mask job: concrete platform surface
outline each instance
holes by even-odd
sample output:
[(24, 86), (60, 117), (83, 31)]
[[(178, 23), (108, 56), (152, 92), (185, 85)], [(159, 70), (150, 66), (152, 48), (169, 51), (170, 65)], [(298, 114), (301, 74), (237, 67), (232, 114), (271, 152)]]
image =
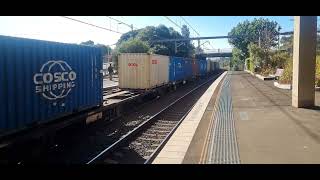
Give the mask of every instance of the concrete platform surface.
[(113, 78), (111, 82), (110, 79), (107, 77), (103, 79), (103, 89), (112, 89), (116, 87), (118, 87), (119, 83), (118, 81), (118, 77), (117, 76)]
[(231, 91), (233, 111), (235, 120), (240, 159), (241, 163), (320, 163), (320, 93), (316, 91), (316, 107), (313, 109), (295, 108), (291, 106), (291, 91), (277, 88), (273, 85), (273, 81), (263, 81), (245, 72), (233, 72), (228, 76), (231, 76)]
[(223, 164), (239, 163), (246, 164), (305, 164), (320, 163), (320, 91), (315, 91), (315, 107), (309, 109), (303, 108), (295, 108), (291, 106), (291, 90), (279, 89), (273, 85), (274, 81), (264, 81), (246, 72), (235, 72), (229, 71), (218, 87), (214, 95), (211, 88), (210, 98), (208, 94), (200, 98), (197, 104), (172, 136), (153, 163), (158, 164), (204, 163)]

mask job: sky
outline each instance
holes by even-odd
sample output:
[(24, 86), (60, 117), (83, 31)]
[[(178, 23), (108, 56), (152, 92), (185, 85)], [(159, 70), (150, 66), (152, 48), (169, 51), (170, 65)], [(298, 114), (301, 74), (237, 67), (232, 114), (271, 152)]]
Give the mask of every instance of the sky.
[[(12, 36), (29, 38), (69, 43), (80, 43), (89, 40), (102, 44), (109, 45), (115, 44), (122, 34), (101, 29), (84, 24), (59, 16), (0, 16), (0, 35)], [(282, 28), (281, 32), (289, 31), (293, 31), (293, 16), (181, 16), (166, 16), (177, 24), (174, 24), (164, 16), (109, 16), (128, 24), (132, 24), (134, 28), (142, 28), (146, 26), (157, 26), (161, 24), (171, 27), (180, 32), (180, 27), (185, 23), (189, 28), (191, 37), (196, 37), (199, 35), (191, 29), (193, 28), (202, 36), (220, 36), (227, 35), (230, 30), (239, 23), (248, 20), (252, 20), (255, 18), (263, 17), (278, 22)], [(106, 16), (68, 16), (68, 17), (89, 23), (123, 33), (130, 31), (130, 28), (113, 20)], [(209, 44), (206, 39), (200, 42), (205, 44), (202, 46), (207, 49), (226, 49), (231, 47), (227, 40), (228, 39), (217, 39), (213, 40), (209, 40)], [(183, 19), (183, 18), (190, 24), (188, 26)]]

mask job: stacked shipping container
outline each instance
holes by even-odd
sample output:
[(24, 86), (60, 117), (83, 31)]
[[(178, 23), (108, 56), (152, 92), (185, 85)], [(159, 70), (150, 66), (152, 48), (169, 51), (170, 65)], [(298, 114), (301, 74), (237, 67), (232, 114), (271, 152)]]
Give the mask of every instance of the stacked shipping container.
[(0, 36), (0, 80), (1, 82), (0, 95), (1, 102), (0, 107), (0, 131), (1, 133), (22, 128), (30, 124), (39, 123), (50, 121), (74, 112), (97, 106), (102, 103), (102, 75), (99, 70), (102, 70), (102, 58), (100, 49), (94, 47), (28, 39)]

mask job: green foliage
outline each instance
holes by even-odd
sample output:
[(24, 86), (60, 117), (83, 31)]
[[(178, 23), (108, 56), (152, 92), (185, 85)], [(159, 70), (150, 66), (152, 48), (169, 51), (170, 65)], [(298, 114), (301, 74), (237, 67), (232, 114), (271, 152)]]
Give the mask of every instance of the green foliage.
[(278, 24), (277, 22), (262, 18), (257, 19), (255, 18), (254, 20), (250, 22), (247, 20), (241, 23), (240, 23), (235, 27), (227, 34), (230, 36), (235, 36), (235, 38), (230, 38), (228, 39), (229, 43), (233, 45), (234, 47), (239, 49), (242, 53), (244, 58), (242, 61), (243, 63), (245, 59), (249, 57), (249, 51), (248, 47), (250, 43), (259, 44), (259, 36), (260, 38), (260, 44), (262, 49), (266, 50), (276, 46), (277, 45), (278, 35), (277, 35), (281, 28)]
[(101, 50), (103, 56), (108, 55), (106, 54), (111, 54), (112, 50), (110, 46), (108, 46), (101, 44), (96, 44), (95, 46), (99, 47)]
[(291, 58), (292, 60), (292, 58), (288, 52), (284, 51), (273, 51), (275, 52), (271, 52), (270, 57), (271, 55), (270, 60), (270, 65), (273, 69), (278, 68), (279, 68), (283, 69), (285, 65), (287, 60)]
[(316, 58), (316, 72), (315, 77), (316, 75), (315, 80), (316, 82), (315, 83), (317, 87), (320, 87), (320, 57), (319, 54)]
[(284, 70), (282, 76), (280, 76), (280, 80), (279, 78), (280, 83), (285, 84), (292, 84), (293, 66), (293, 62), (291, 58), (288, 58), (285, 63)]
[(244, 64), (244, 55), (241, 50), (237, 48), (233, 48), (232, 51), (232, 58), (230, 62), (230, 67), (231, 67), (236, 70), (239, 70), (241, 65)]
[(252, 68), (254, 71), (251, 72), (256, 72), (260, 73), (262, 70), (266, 68), (269, 61), (269, 56), (268, 51), (265, 51), (257, 45), (253, 43), (251, 43), (248, 45), (249, 55), (249, 60), (253, 67)]
[(104, 57), (104, 61), (107, 60), (105, 59), (106, 55), (111, 54), (112, 54), (112, 50), (110, 46), (107, 46), (103, 44), (95, 44), (94, 41), (90, 40), (87, 41), (79, 43), (82, 45), (93, 46), (97, 47), (101, 49), (102, 56)]
[(117, 47), (117, 52), (120, 53), (148, 53), (150, 49), (150, 48), (147, 43), (142, 41), (138, 39), (129, 39), (129, 40), (122, 43), (121, 43), (119, 47)]
[(170, 55), (169, 51), (170, 52), (167, 46), (158, 44), (154, 46), (152, 46), (154, 47), (150, 49), (150, 53), (157, 54), (165, 55), (169, 56)]
[(253, 43), (250, 43), (248, 47), (249, 51), (249, 56), (248, 60), (250, 65), (251, 63), (254, 67), (255, 72), (259, 73), (265, 76), (275, 73), (276, 69), (279, 68), (284, 68), (285, 65), (287, 60), (291, 58), (289, 54), (289, 53), (282, 51), (272, 51), (267, 49), (263, 49), (261, 48), (257, 45)]
[[(287, 58), (285, 63), (283, 75), (280, 78), (280, 83), (285, 84), (292, 84), (293, 68), (293, 62), (291, 57), (290, 57), (288, 58)], [(316, 59), (315, 76), (315, 85), (318, 87), (320, 87), (320, 56), (317, 56)]]
[(90, 40), (87, 41), (79, 43), (82, 45), (89, 45), (93, 46), (94, 45), (94, 41)]
[(158, 54), (174, 56), (191, 57), (194, 53), (195, 48), (191, 43), (190, 41), (186, 41), (182, 44), (178, 43), (178, 45), (180, 45), (177, 49), (177, 54), (175, 51), (175, 46), (174, 42), (154, 42), (152, 41), (166, 39), (187, 38), (191, 35), (190, 34), (188, 27), (184, 25), (181, 30), (181, 34), (173, 29), (172, 27), (168, 28), (164, 25), (160, 25), (156, 27), (154, 26), (148, 26), (144, 28), (123, 34), (120, 38), (117, 43), (117, 49), (123, 43), (132, 39), (137, 39), (147, 43), (150, 48), (150, 52)]
[(246, 66), (247, 70), (250, 70), (248, 71), (254, 72), (255, 67), (253, 62), (250, 57), (246, 59)]
[(141, 30), (142, 29), (140, 29), (136, 30), (130, 31), (122, 35), (119, 39), (116, 44), (118, 47), (122, 42), (129, 41), (127, 40), (132, 39), (136, 37), (137, 35)]

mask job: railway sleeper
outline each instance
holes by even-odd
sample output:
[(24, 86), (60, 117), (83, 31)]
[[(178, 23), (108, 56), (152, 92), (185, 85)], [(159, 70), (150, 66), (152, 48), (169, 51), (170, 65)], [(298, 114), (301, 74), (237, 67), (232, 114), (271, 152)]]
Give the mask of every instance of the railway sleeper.
[(163, 138), (163, 140), (166, 136), (167, 135), (155, 134), (151, 134), (143, 133), (141, 137), (146, 138), (146, 137), (155, 138)]
[(169, 124), (176, 124), (178, 122), (174, 121), (171, 121), (159, 120), (158, 123)]
[(165, 127), (156, 126), (152, 126), (151, 129), (158, 130), (163, 131), (161, 130), (168, 131), (170, 132), (171, 128)]
[(170, 133), (170, 130), (161, 130), (153, 129), (149, 129), (145, 132), (147, 133), (154, 134), (155, 133), (162, 134), (166, 134)]
[(138, 137), (136, 140), (136, 141), (141, 142), (143, 142), (140, 144), (144, 144), (144, 142), (149, 141), (155, 142), (159, 142), (159, 145), (163, 139), (157, 138), (150, 138)]
[(165, 123), (157, 122), (153, 125), (155, 126), (159, 126), (164, 127), (162, 126), (168, 127), (172, 127), (178, 122), (172, 123)]

